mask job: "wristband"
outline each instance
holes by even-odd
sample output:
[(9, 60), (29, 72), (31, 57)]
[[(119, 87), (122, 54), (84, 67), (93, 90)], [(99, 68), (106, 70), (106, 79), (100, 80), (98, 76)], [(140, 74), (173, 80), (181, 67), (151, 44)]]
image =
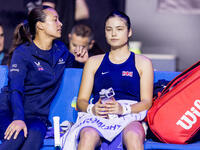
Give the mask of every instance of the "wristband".
[(123, 112), (122, 115), (132, 114), (131, 113), (131, 106), (126, 104), (121, 104)]
[(94, 115), (92, 111), (92, 109), (94, 106), (94, 104), (89, 104), (87, 108), (87, 113), (92, 114), (90, 115)]

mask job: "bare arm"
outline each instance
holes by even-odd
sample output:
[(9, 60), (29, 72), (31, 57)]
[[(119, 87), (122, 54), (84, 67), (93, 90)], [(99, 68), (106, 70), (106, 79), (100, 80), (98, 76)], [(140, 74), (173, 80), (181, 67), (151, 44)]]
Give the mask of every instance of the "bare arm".
[(150, 60), (142, 56), (137, 56), (136, 54), (136, 67), (140, 75), (140, 88), (141, 102), (140, 102), (136, 104), (131, 105), (132, 114), (133, 113), (135, 113), (140, 112), (144, 110), (146, 110), (150, 108), (152, 104), (153, 88), (153, 68), (152, 64)]
[[(87, 112), (87, 108), (89, 104), (88, 102), (92, 92), (94, 81), (94, 77), (95, 73), (99, 66), (102, 60), (104, 55), (97, 55), (99, 56), (94, 56), (90, 58), (89, 59), (86, 63), (84, 69), (83, 73), (82, 78), (81, 84), (78, 96), (77, 105), (78, 110), (83, 112)], [(107, 118), (108, 112), (106, 109), (106, 104), (102, 104), (100, 101), (102, 100), (98, 99), (100, 100), (94, 104), (94, 105), (92, 108), (92, 113), (97, 116), (104, 117), (102, 118)]]
[(89, 17), (89, 9), (85, 0), (76, 0), (75, 16), (75, 18), (76, 22), (78, 20), (84, 19), (88, 19)]
[(85, 111), (87, 111), (88, 102), (93, 88), (94, 78), (95, 73), (99, 66), (103, 56), (101, 55), (97, 56), (96, 56), (89, 58), (84, 67), (82, 78), (81, 85), (79, 91), (77, 103), (77, 107), (79, 111), (87, 112)]

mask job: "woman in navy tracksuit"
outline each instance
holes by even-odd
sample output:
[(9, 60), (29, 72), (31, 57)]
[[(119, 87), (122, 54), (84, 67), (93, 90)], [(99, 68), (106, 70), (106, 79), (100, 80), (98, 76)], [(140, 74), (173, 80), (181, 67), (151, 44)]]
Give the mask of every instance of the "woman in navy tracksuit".
[(17, 149), (28, 150), (39, 150), (42, 146), (44, 137), (46, 133), (46, 126), (50, 105), (59, 87), (64, 70), (67, 67), (73, 67), (75, 60), (83, 63), (87, 60), (88, 54), (86, 50), (79, 46), (76, 51), (75, 57), (70, 53), (62, 42), (55, 40), (61, 36), (61, 31), (62, 23), (59, 21), (57, 12), (52, 8), (43, 6), (45, 7), (36, 8), (31, 11), (28, 16), (28, 20), (18, 25), (15, 31), (13, 45), (11, 49), (11, 60), (9, 66), (9, 73), (8, 77), (9, 79), (8, 88), (3, 88), (2, 92), (8, 90), (10, 94), (2, 96), (0, 110), (0, 119), (2, 120), (0, 123), (0, 139), (2, 142), (0, 149), (19, 150)]

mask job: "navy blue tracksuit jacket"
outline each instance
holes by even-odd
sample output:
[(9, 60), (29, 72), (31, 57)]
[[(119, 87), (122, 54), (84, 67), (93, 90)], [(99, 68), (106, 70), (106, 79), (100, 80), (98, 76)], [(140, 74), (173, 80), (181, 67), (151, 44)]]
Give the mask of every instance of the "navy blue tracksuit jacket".
[(60, 41), (54, 40), (51, 50), (45, 51), (40, 49), (33, 43), (29, 44), (29, 43), (22, 44), (21, 46), (17, 47), (13, 54), (11, 64), (9, 70), (9, 89), (11, 93), (11, 105), (13, 113), (13, 120), (23, 120), (27, 118), (38, 117), (42, 119), (47, 119), (48, 117), (50, 105), (60, 85), (60, 84), (65, 67), (72, 67), (74, 62), (74, 57), (68, 50), (64, 44)]

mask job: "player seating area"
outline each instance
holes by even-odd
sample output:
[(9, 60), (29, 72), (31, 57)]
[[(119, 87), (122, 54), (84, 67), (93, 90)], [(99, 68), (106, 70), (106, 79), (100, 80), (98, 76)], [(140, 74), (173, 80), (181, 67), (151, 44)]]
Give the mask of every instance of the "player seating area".
[[(76, 122), (77, 112), (75, 109), (76, 101), (80, 84), (81, 80), (82, 73), (82, 69), (66, 68), (64, 74), (63, 79), (59, 90), (51, 106), (49, 118), (50, 121), (53, 122), (53, 116), (59, 116), (60, 118), (60, 122), (67, 120), (71, 122)], [(170, 144), (155, 142), (152, 140), (146, 140), (144, 145), (145, 149), (146, 150), (199, 150), (200, 148), (200, 141), (190, 144)], [(154, 82), (156, 82), (161, 79), (164, 79), (169, 81), (171, 80), (181, 72), (173, 72), (155, 71), (154, 74)], [(8, 70), (6, 66), (0, 66), (0, 88), (1, 88), (8, 83), (8, 77), (7, 79)], [(40, 150), (53, 150), (54, 148), (54, 140), (52, 139), (45, 139), (43, 148)]]

